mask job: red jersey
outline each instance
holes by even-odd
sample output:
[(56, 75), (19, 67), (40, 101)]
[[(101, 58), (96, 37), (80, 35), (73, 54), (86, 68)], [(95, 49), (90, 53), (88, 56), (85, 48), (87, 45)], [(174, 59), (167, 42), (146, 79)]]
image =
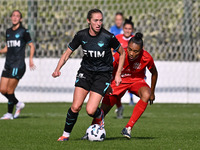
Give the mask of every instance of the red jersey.
[(116, 36), (117, 40), (119, 41), (122, 47), (126, 50), (127, 50), (129, 40), (135, 35), (132, 35), (128, 38), (124, 37), (124, 35), (123, 34), (119, 34), (117, 35)]
[[(149, 70), (155, 66), (154, 61), (152, 57), (147, 51), (142, 49), (138, 57), (138, 58), (133, 61), (130, 61), (128, 56), (128, 52), (126, 50), (126, 55), (124, 64), (121, 75), (122, 81), (121, 83), (132, 83), (139, 80), (143, 80), (145, 78), (146, 66)], [(113, 63), (113, 69), (114, 67), (113, 73), (113, 77), (114, 77), (118, 67), (119, 61), (119, 55), (118, 53), (114, 53), (116, 54), (112, 57), (114, 58)]]

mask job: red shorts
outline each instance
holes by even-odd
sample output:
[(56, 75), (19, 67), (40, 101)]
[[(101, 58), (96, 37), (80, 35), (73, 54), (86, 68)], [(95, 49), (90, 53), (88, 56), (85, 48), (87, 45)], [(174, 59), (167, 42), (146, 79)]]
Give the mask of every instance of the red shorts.
[(131, 83), (122, 83), (118, 86), (117, 87), (113, 81), (111, 84), (111, 86), (113, 90), (113, 94), (111, 95), (106, 94), (104, 98), (103, 99), (102, 103), (112, 106), (114, 106), (116, 104), (117, 100), (121, 100), (121, 99), (126, 92), (127, 90), (136, 95), (137, 96), (138, 96), (138, 92), (140, 88), (145, 86), (150, 88), (148, 84), (147, 84), (145, 80), (141, 80)]

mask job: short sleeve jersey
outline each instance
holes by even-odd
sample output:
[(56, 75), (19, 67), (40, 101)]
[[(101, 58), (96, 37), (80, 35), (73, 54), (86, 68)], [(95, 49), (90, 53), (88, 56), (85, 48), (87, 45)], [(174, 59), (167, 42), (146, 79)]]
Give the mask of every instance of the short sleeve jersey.
[(68, 47), (73, 51), (79, 47), (81, 44), (83, 52), (84, 55), (81, 63), (81, 67), (91, 71), (101, 71), (99, 72), (106, 71), (112, 71), (113, 69), (113, 59), (111, 51), (111, 48), (118, 50), (120, 46), (120, 44), (113, 34), (112, 34), (103, 28), (102, 28), (97, 36), (91, 36), (89, 33), (89, 28), (77, 32), (77, 33), (73, 39), (69, 44)]
[(16, 30), (14, 30), (11, 28), (7, 29), (6, 32), (6, 39), (8, 50), (6, 56), (5, 68), (23, 68), (25, 64), (25, 50), (26, 44), (31, 42), (31, 38), (28, 30), (21, 26)]
[(124, 49), (125, 50), (127, 50), (129, 40), (134, 36), (132, 35), (128, 38), (124, 37), (124, 35), (123, 34), (119, 34), (115, 36), (117, 37), (115, 38), (117, 38), (121, 45)]
[[(155, 66), (154, 61), (152, 57), (147, 51), (143, 50), (142, 50), (139, 55), (138, 58), (133, 61), (130, 61), (128, 57), (128, 53), (126, 50), (126, 56), (123, 68), (121, 75), (122, 81), (121, 83), (132, 83), (139, 80), (144, 79), (145, 77), (146, 68), (151, 69)], [(114, 68), (113, 75), (114, 75), (117, 69), (117, 68), (119, 61), (119, 55), (116, 53), (114, 56), (114, 60), (113, 64)]]

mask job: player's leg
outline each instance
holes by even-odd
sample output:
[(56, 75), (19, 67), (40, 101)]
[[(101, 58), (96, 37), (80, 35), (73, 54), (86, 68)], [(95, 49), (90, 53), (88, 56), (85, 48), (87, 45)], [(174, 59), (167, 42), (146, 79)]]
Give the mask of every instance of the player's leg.
[(130, 100), (129, 105), (134, 105), (133, 96), (133, 95), (129, 90), (128, 94), (129, 92)]
[[(10, 113), (11, 114), (13, 113), (14, 105), (15, 105), (19, 102), (18, 101), (15, 96), (14, 92), (16, 87), (17, 87), (19, 80), (18, 80), (14, 78), (9, 78), (8, 82), (7, 83), (7, 88), (6, 92), (4, 91), (6, 94), (3, 94), (7, 97), (8, 101), (8, 113), (11, 117)], [(0, 118), (3, 119), (3, 118), (4, 117)], [(13, 119), (12, 117), (11, 119)]]
[(115, 111), (116, 115), (117, 113), (117, 118), (120, 119), (124, 118), (123, 117), (123, 112), (124, 108), (121, 102), (121, 97), (123, 97), (123, 96), (126, 92), (128, 90), (129, 84), (120, 84), (119, 86), (115, 86), (115, 82), (114, 84), (113, 81), (111, 86), (113, 89), (113, 94), (111, 95), (116, 96), (117, 96), (117, 99), (115, 103), (117, 107), (117, 109)]
[(12, 68), (12, 70), (10, 72), (10, 78), (8, 87), (7, 92), (7, 93), (9, 97), (9, 100), (10, 98), (13, 102), (15, 106), (16, 104), (16, 110), (14, 116), (14, 118), (18, 118), (18, 115), (19, 117), (21, 111), (25, 106), (26, 105), (22, 102), (19, 102), (17, 98), (15, 96), (15, 92), (14, 94), (15, 89), (17, 86), (19, 82), (19, 81), (23, 76), (26, 70), (26, 65), (24, 64), (25, 65), (21, 68)]
[(86, 107), (86, 112), (87, 110), (88, 115), (96, 119), (92, 119), (95, 121), (91, 124), (93, 124), (97, 123), (98, 124), (102, 127), (104, 127), (104, 114), (103, 110), (98, 107), (100, 102), (102, 98), (102, 97), (103, 96), (98, 93), (91, 91), (90, 94)]
[(67, 141), (69, 138), (71, 132), (77, 120), (79, 111), (80, 111), (84, 101), (88, 93), (88, 91), (80, 87), (75, 87), (74, 96), (72, 105), (69, 109), (67, 115), (65, 125), (63, 135), (57, 140), (60, 141)]
[(81, 108), (86, 97), (89, 92), (91, 87), (91, 83), (90, 81), (92, 77), (92, 73), (89, 71), (82, 68), (80, 68), (76, 76), (75, 88), (74, 93), (72, 106), (69, 109), (67, 114), (65, 126), (63, 134), (57, 141), (64, 141), (68, 140), (71, 132), (75, 124), (78, 117), (78, 114), (81, 109)]
[(150, 87), (145, 83), (147, 82), (135, 82), (137, 83), (133, 84), (130, 90), (132, 92), (137, 94), (140, 98), (140, 99), (135, 106), (133, 110), (133, 112), (129, 121), (125, 127), (122, 131), (122, 133), (125, 137), (130, 138), (131, 138), (131, 134), (130, 136), (131, 130), (132, 128), (137, 121), (141, 116), (145, 110), (147, 106), (148, 102), (151, 92), (150, 91)]
[(117, 118), (120, 119), (124, 118), (123, 117), (123, 112), (124, 108), (121, 102), (121, 100), (117, 100), (116, 104), (117, 108), (115, 111), (116, 115), (117, 113)]
[(105, 95), (105, 96), (102, 101), (101, 108), (104, 112), (104, 116), (108, 115), (107, 114), (117, 102), (117, 101), (119, 98), (115, 95)]
[(11, 103), (9, 101), (7, 94), (7, 90), (9, 79), (10, 78), (2, 77), (1, 76), (0, 86), (0, 90), (1, 94), (5, 96), (8, 100), (8, 109), (7, 113), (2, 116), (1, 118), (2, 120), (5, 119), (13, 119), (13, 117), (12, 113), (14, 105)]

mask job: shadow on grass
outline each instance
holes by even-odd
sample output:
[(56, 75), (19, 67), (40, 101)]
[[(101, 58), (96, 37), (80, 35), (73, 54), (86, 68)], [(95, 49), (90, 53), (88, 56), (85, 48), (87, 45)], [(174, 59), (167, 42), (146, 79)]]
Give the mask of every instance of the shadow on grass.
[(35, 116), (29, 115), (31, 116), (27, 115), (26, 116), (22, 115), (24, 116), (20, 116), (17, 118), (15, 119), (21, 119), (34, 118), (41, 118), (39, 116)]
[(123, 137), (110, 137), (105, 139), (108, 140), (133, 140), (137, 139), (142, 140), (151, 140), (156, 138), (154, 137), (133, 137), (130, 139), (126, 139), (128, 138), (121, 136)]
[[(115, 116), (115, 117), (112, 118), (120, 120), (125, 119), (130, 119), (131, 116), (123, 116), (123, 118), (120, 118), (120, 119)], [(141, 118), (148, 118), (145, 116), (141, 116)]]
[[(126, 137), (121, 136), (119, 137), (106, 137), (105, 141), (106, 139), (106, 141), (109, 140), (107, 141), (112, 140), (125, 140), (123, 141), (132, 140), (152, 140), (157, 138), (155, 137), (132, 137), (131, 139), (127, 139)], [(77, 141), (86, 141), (88, 140), (75, 139)]]

